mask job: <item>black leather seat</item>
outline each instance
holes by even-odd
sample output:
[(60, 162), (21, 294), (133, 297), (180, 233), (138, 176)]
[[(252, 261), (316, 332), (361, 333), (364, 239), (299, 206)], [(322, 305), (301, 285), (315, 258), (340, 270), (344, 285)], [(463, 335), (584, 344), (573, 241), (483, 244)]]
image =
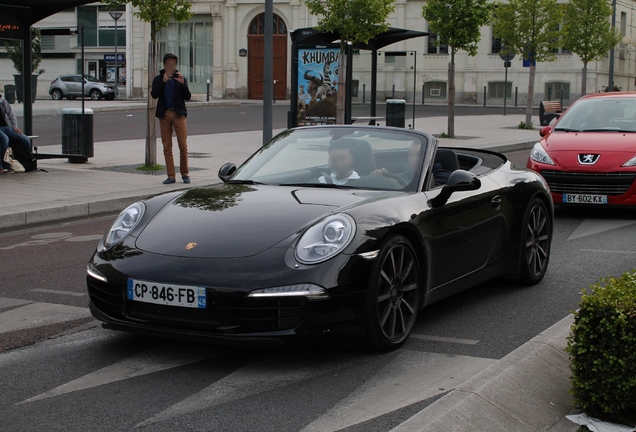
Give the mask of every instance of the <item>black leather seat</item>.
[(362, 140), (358, 140), (355, 146), (351, 148), (351, 152), (354, 158), (354, 170), (361, 176), (368, 176), (372, 172), (376, 170), (377, 168), (371, 145), (367, 142)]
[(460, 169), (460, 167), (456, 153), (454, 151), (447, 149), (437, 149), (434, 163), (438, 163), (446, 170), (452, 172)]

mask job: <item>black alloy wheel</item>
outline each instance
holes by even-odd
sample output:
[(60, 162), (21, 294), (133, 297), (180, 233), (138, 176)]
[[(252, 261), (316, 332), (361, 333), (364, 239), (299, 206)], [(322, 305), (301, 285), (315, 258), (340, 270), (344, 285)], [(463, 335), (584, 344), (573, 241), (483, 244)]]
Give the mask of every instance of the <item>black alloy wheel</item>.
[(552, 231), (551, 220), (546, 206), (542, 200), (535, 198), (528, 207), (522, 228), (523, 232), (522, 235), (520, 259), (521, 261), (521, 272), (518, 279), (523, 285), (533, 285), (539, 283), (543, 278), (547, 270), (550, 256), (550, 252)]
[(402, 236), (395, 236), (386, 241), (380, 251), (372, 274), (367, 299), (365, 344), (373, 348), (383, 350), (391, 350), (399, 347), (408, 339), (417, 318), (420, 304), (420, 268), (418, 258), (408, 239)]

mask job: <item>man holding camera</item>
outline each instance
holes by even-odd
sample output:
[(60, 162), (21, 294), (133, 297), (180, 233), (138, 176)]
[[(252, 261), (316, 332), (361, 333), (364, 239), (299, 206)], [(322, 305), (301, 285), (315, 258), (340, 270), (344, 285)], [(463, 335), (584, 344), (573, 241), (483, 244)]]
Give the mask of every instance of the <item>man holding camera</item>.
[(187, 127), (186, 123), (187, 111), (184, 103), (192, 98), (185, 77), (177, 70), (178, 58), (175, 54), (166, 53), (163, 59), (164, 68), (157, 77), (153, 79), (151, 95), (154, 99), (158, 99), (156, 110), (156, 117), (160, 119), (160, 127), (168, 178), (162, 183), (171, 184), (176, 183), (176, 174), (172, 149), (173, 145), (172, 139), (173, 131), (176, 133), (180, 156), (180, 172), (184, 183), (190, 183), (188, 163), (187, 136)]

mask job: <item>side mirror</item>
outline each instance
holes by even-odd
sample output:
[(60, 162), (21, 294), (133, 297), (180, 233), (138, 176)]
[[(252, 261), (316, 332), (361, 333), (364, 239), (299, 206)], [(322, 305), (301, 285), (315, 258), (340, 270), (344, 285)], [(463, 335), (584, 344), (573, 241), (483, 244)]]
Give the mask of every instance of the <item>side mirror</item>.
[(450, 175), (446, 185), (442, 189), (439, 195), (430, 200), (430, 204), (433, 208), (440, 207), (446, 204), (451, 195), (456, 192), (478, 190), (481, 186), (481, 182), (476, 174), (463, 170), (456, 170)]
[(229, 179), (234, 173), (237, 169), (236, 165), (233, 163), (226, 163), (220, 168), (218, 173), (218, 177), (224, 182), (228, 181)]
[(540, 128), (539, 134), (542, 138), (543, 137), (551, 133), (552, 131), (552, 127), (550, 126), (546, 126), (541, 129)]

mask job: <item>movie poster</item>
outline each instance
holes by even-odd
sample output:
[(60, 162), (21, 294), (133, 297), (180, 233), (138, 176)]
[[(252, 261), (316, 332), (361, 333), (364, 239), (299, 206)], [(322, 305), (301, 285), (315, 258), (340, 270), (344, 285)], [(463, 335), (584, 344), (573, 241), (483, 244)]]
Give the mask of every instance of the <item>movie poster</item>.
[(298, 53), (298, 126), (326, 124), (336, 124), (336, 103), (338, 87), (338, 70), (339, 48), (299, 48)]

